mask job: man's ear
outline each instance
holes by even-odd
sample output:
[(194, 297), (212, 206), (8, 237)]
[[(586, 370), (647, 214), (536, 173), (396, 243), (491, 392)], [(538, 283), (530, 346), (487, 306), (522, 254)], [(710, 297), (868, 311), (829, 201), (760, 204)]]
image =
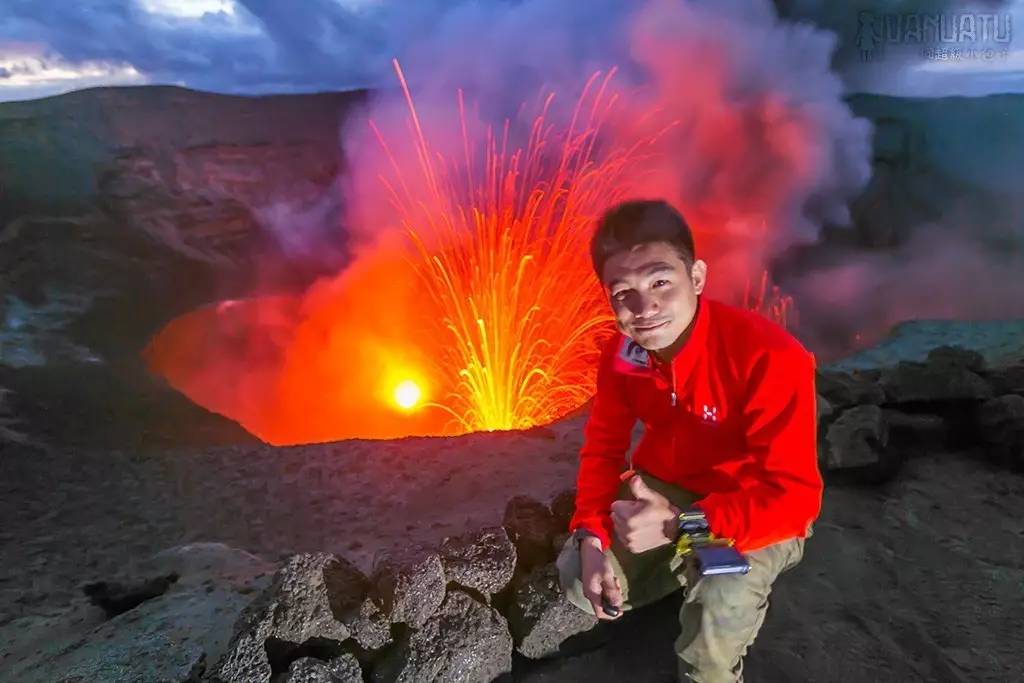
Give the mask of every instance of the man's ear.
[(707, 274), (707, 264), (702, 260), (696, 259), (691, 268), (691, 278), (695, 293), (700, 296), (706, 284)]

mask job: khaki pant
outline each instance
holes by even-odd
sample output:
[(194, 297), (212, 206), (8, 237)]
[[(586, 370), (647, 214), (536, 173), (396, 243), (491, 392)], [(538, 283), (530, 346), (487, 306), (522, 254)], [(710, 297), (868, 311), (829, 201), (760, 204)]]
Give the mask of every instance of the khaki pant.
[[(672, 544), (634, 555), (614, 537), (608, 554), (622, 591), (624, 611), (654, 602), (681, 588), (687, 592), (680, 614), (681, 632), (675, 643), (680, 680), (710, 683), (742, 681), (742, 658), (754, 640), (765, 618), (771, 587), (778, 575), (796, 565), (803, 557), (804, 539), (794, 538), (745, 554), (752, 569), (746, 574), (717, 575), (699, 578), (693, 562), (675, 557)], [(557, 561), (562, 589), (573, 604), (591, 614), (593, 610), (582, 589), (579, 551), (571, 536), (563, 548)], [(680, 508), (687, 508), (695, 502), (697, 496), (643, 473), (639, 473), (645, 483)], [(620, 498), (630, 498), (627, 488), (620, 489)]]

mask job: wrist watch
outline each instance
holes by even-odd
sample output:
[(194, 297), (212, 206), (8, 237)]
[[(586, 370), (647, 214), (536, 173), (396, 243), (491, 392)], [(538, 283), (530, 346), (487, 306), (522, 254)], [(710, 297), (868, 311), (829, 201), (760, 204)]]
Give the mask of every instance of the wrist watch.
[(597, 534), (581, 527), (576, 529), (572, 534), (574, 545), (576, 550), (579, 551), (582, 542), (584, 538), (589, 537), (600, 538)]
[(681, 512), (678, 518), (678, 530), (675, 545), (677, 555), (686, 555), (692, 552), (693, 546), (707, 544), (715, 539), (714, 534), (710, 531), (704, 511), (694, 505)]

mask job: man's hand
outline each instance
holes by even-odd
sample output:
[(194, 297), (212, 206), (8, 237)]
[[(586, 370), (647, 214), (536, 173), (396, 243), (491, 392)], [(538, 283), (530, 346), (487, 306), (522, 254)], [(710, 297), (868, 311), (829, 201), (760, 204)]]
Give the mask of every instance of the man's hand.
[[(600, 619), (609, 620), (618, 618), (621, 614), (622, 596), (618, 581), (608, 558), (602, 550), (599, 538), (587, 536), (580, 543), (581, 578), (584, 595), (591, 604), (594, 610), (594, 614)], [(603, 600), (621, 611), (614, 617), (607, 614), (602, 607)]]
[(641, 553), (664, 545), (673, 541), (680, 510), (670, 504), (665, 497), (649, 488), (638, 475), (634, 475), (627, 481), (635, 500), (618, 500), (611, 504), (612, 518), (617, 536), (625, 547), (633, 553)]

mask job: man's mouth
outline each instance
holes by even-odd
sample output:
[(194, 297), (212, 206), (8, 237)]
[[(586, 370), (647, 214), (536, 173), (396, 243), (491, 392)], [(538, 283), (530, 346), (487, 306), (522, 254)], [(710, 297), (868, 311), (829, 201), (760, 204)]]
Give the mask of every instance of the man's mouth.
[(653, 323), (635, 324), (634, 329), (640, 332), (648, 332), (659, 328), (663, 326), (668, 324), (669, 321), (665, 320), (660, 322)]

